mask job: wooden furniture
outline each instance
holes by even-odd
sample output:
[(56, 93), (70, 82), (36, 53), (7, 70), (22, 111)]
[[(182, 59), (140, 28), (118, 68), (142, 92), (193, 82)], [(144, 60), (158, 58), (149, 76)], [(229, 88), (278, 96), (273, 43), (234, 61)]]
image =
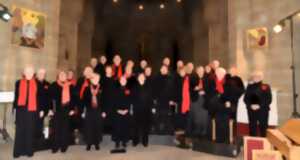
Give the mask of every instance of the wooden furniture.
[(265, 150), (253, 150), (253, 157), (252, 155), (253, 159), (254, 160), (282, 160), (282, 155), (279, 151)]
[(300, 160), (300, 119), (292, 119), (288, 121), (284, 124), (284, 125), (276, 129), (268, 129), (267, 133), (267, 137), (270, 142), (280, 153), (284, 155), (284, 157), (288, 160)]
[(256, 150), (270, 151), (272, 149), (271, 145), (267, 139), (266, 138), (256, 137), (245, 136), (244, 139), (244, 160), (254, 160), (253, 157), (253, 151)]

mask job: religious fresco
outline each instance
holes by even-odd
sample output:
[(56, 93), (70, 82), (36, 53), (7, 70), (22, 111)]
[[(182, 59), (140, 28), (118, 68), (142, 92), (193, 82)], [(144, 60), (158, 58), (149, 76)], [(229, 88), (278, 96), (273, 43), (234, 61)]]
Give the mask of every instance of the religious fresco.
[(19, 7), (17, 6), (13, 6), (12, 9), (13, 16), (12, 21), (12, 36), (11, 40), (12, 44), (25, 47), (35, 48), (40, 49), (44, 48), (45, 32), (46, 18), (45, 14), (28, 9)]
[(258, 28), (250, 29), (249, 29), (245, 32), (247, 32), (247, 48), (250, 49), (254, 49), (267, 48), (268, 46), (268, 32), (267, 28), (263, 27)]

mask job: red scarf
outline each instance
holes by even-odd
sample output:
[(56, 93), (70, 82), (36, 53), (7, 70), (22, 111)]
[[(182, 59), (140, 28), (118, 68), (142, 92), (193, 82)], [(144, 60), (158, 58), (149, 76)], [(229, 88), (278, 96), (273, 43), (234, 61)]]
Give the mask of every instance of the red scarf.
[(88, 87), (89, 83), (90, 82), (86, 79), (85, 78), (84, 82), (81, 87), (80, 92), (80, 99), (82, 100), (85, 89)]
[(223, 87), (225, 80), (224, 82), (224, 78), (221, 80), (215, 79), (216, 87), (216, 89), (219, 94), (223, 94), (224, 92), (224, 87)]
[(187, 75), (184, 79), (183, 83), (182, 96), (182, 100), (181, 113), (183, 113), (184, 114), (190, 110), (190, 97), (189, 88), (190, 90), (189, 82), (189, 78)]
[(62, 92), (61, 96), (62, 95), (61, 99), (61, 103), (64, 105), (68, 104), (69, 103), (71, 98), (70, 93), (70, 87), (71, 83), (67, 82), (62, 82), (58, 80), (57, 83), (61, 88), (62, 86)]
[[(119, 66), (113, 65), (113, 75), (115, 76), (117, 73), (117, 78), (120, 79), (121, 78), (123, 73), (122, 72), (122, 68), (121, 63)], [(117, 68), (118, 70), (116, 73)]]
[(95, 89), (91, 84), (90, 90), (92, 95), (92, 102), (91, 100), (92, 103), (91, 104), (92, 108), (97, 108), (98, 106), (97, 94), (98, 94), (100, 87), (100, 85), (97, 85)]
[(69, 79), (68, 81), (72, 84), (70, 85), (76, 86), (76, 82), (77, 83), (75, 79)]
[[(20, 79), (19, 89), (18, 106), (26, 106), (27, 98), (28, 96), (28, 111), (36, 111), (37, 109), (37, 84), (35, 80), (36, 79), (33, 79), (29, 80), (29, 88), (28, 86), (28, 81), (26, 79), (22, 79), (21, 81)], [(26, 94), (29, 93), (29, 95)], [(29, 92), (28, 90), (29, 89)]]
[(198, 85), (199, 89), (202, 90), (203, 90), (204, 86), (203, 84), (203, 80), (201, 79), (200, 78)]

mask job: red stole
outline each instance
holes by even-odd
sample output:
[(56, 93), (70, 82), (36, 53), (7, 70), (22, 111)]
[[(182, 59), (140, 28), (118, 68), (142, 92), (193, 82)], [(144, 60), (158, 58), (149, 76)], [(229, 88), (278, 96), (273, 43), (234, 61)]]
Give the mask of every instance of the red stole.
[(203, 90), (204, 86), (203, 81), (204, 80), (200, 79), (199, 80), (198, 86), (200, 90)]
[(98, 94), (100, 87), (100, 85), (97, 85), (95, 89), (91, 84), (90, 89), (92, 97), (91, 104), (92, 108), (97, 108), (98, 106), (97, 94)]
[(76, 86), (76, 82), (77, 83), (75, 79), (69, 79), (68, 81), (72, 84), (70, 85)]
[(222, 80), (218, 80), (216, 77), (215, 81), (216, 85), (216, 89), (219, 94), (223, 94), (224, 92), (224, 87), (223, 86), (225, 81), (224, 78)]
[(57, 83), (58, 85), (62, 87), (62, 94), (61, 92), (62, 96), (61, 99), (61, 103), (64, 105), (69, 103), (71, 99), (70, 92), (70, 87), (71, 83), (67, 82), (62, 82), (58, 80)]
[(117, 75), (117, 78), (120, 79), (122, 77), (123, 73), (122, 72), (122, 68), (121, 63), (119, 66), (113, 65), (113, 74), (114, 76)]
[[(29, 80), (29, 83), (28, 82), (26, 79), (22, 79), (21, 81), (20, 79), (19, 89), (18, 106), (26, 106), (26, 102), (28, 101), (27, 106), (28, 104), (28, 111), (36, 111), (37, 109), (37, 84), (35, 80), (36, 79), (33, 79)], [(29, 95), (26, 94), (28, 93)], [(29, 86), (27, 85), (29, 84)]]
[(90, 82), (86, 79), (85, 79), (83, 84), (82, 85), (80, 89), (80, 99), (84, 98), (83, 97), (84, 92), (87, 87), (88, 87), (89, 83)]
[(182, 100), (181, 113), (183, 113), (183, 114), (189, 111), (190, 109), (190, 95), (189, 91), (190, 89), (189, 82), (189, 78), (187, 75), (184, 79), (183, 83), (182, 96)]

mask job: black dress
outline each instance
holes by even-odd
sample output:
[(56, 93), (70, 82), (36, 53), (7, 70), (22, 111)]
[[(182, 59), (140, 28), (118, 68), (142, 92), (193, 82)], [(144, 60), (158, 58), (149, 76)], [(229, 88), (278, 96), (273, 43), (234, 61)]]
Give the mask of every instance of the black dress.
[[(204, 105), (205, 101), (204, 97), (205, 96), (200, 94), (201, 90), (203, 93), (204, 89), (204, 85), (203, 77), (201, 80), (198, 76), (194, 75), (191, 78), (191, 82), (190, 86), (191, 90), (190, 89), (191, 99), (191, 106), (187, 122), (187, 136), (192, 137), (203, 137), (207, 136), (208, 118), (208, 112), (205, 108)], [(198, 85), (198, 89), (194, 89), (197, 87)]]
[(113, 111), (114, 105), (116, 101), (116, 81), (111, 77), (112, 78), (106, 77), (104, 77), (103, 80), (103, 86), (102, 84), (103, 90), (103, 110), (106, 114), (107, 115), (105, 119), (104, 118), (103, 131), (104, 133), (108, 133), (111, 134), (112, 132), (112, 125)]
[[(267, 84), (261, 83), (263, 82), (257, 82), (259, 83), (249, 84), (247, 87), (244, 99), (247, 109), (248, 113), (249, 123), (250, 136), (258, 136), (257, 131), (258, 124), (257, 124), (259, 121), (260, 136), (265, 137), (266, 135), (266, 131), (268, 127), (268, 123), (269, 115), (270, 105), (272, 101), (272, 96), (271, 87)], [(257, 110), (252, 110), (251, 105), (254, 105), (252, 104), (259, 105), (260, 108)]]
[(97, 100), (97, 105), (95, 106), (92, 105), (92, 96), (91, 87), (95, 87), (94, 88), (97, 86), (89, 86), (86, 90), (84, 94), (83, 103), (84, 101), (84, 107), (86, 108), (84, 133), (85, 133), (85, 140), (88, 146), (93, 145), (98, 146), (102, 139), (102, 130), (103, 120), (102, 116), (103, 110), (103, 102), (102, 91), (100, 88), (96, 96)]
[(36, 123), (35, 137), (36, 141), (36, 147), (38, 147), (39, 148), (41, 144), (44, 139), (44, 133), (43, 135), (44, 125), (44, 119), (45, 117), (48, 113), (50, 106), (50, 101), (51, 103), (50, 96), (50, 92), (49, 90), (50, 84), (48, 81), (44, 80), (45, 81), (37, 81), (40, 86), (39, 102), (39, 112), (42, 111), (44, 111), (44, 116), (42, 117), (38, 117)]
[[(15, 110), (16, 114), (15, 127), (16, 127), (15, 136), (14, 146), (13, 153), (13, 157), (16, 158), (20, 156), (29, 156), (29, 157), (33, 156), (35, 150), (34, 147), (34, 137), (35, 133), (36, 123), (38, 116), (39, 106), (39, 100), (38, 98), (41, 90), (40, 86), (36, 81), (37, 89), (36, 101), (37, 105), (35, 111), (29, 111), (28, 108), (28, 103), (29, 95), (28, 93), (26, 99), (26, 105), (24, 106), (19, 106), (18, 104), (19, 94), (20, 80), (16, 82), (15, 87), (15, 99), (13, 103), (13, 106)], [(26, 92), (29, 93), (29, 91), (28, 87), (27, 88)], [(27, 81), (27, 86), (30, 86), (29, 85), (29, 81)]]
[(238, 76), (232, 76), (229, 74), (226, 75), (226, 80), (227, 84), (231, 86), (230, 88), (232, 89), (231, 95), (229, 95), (231, 98), (231, 107), (232, 111), (231, 114), (231, 118), (234, 120), (236, 120), (236, 113), (238, 105), (238, 102), (240, 98), (245, 91), (245, 88), (242, 79)]
[(72, 94), (74, 89), (71, 85), (70, 88), (70, 102), (67, 104), (62, 104), (62, 87), (56, 82), (54, 82), (50, 87), (52, 105), (51, 108), (54, 112), (54, 115), (51, 121), (51, 128), (53, 129), (53, 133), (51, 134), (51, 138), (53, 143), (52, 146), (52, 152), (56, 152), (60, 149), (63, 153), (67, 150), (69, 145), (72, 140), (70, 125), (70, 120), (71, 116), (69, 115), (70, 111), (74, 109), (74, 95)]
[(154, 122), (155, 130), (156, 134), (173, 134), (174, 130), (174, 125), (173, 120), (174, 118), (175, 108), (173, 105), (172, 108), (169, 104), (172, 98), (172, 94), (173, 84), (171, 76), (167, 75), (163, 75), (159, 74), (155, 79), (154, 85), (155, 83), (154, 91), (153, 95), (156, 102), (156, 104), (154, 108), (156, 109), (156, 113), (154, 116)]
[(224, 92), (223, 93), (219, 93), (216, 88), (216, 80), (210, 79), (207, 82), (206, 86), (207, 85), (211, 85), (206, 88), (210, 88), (210, 90), (206, 92), (206, 97), (208, 102), (206, 103), (209, 113), (209, 119), (210, 119), (208, 132), (210, 133), (209, 136), (211, 136), (212, 127), (211, 124), (211, 120), (215, 118), (216, 132), (216, 142), (221, 143), (228, 143), (229, 141), (230, 130), (229, 123), (232, 113), (232, 104), (228, 109), (225, 105), (226, 101), (231, 103), (235, 101), (234, 96), (232, 96), (237, 94), (232, 85), (225, 81), (223, 85)]
[(148, 144), (148, 139), (151, 123), (151, 110), (153, 102), (151, 94), (150, 88), (151, 87), (146, 84), (142, 85), (139, 84), (134, 88), (133, 93), (133, 98), (134, 96), (133, 103), (133, 113), (134, 129), (133, 144), (136, 145), (142, 142), (143, 145), (147, 146)]
[[(125, 87), (119, 86), (118, 85), (115, 96), (115, 100), (113, 111), (113, 125), (112, 140), (116, 142), (116, 144), (120, 144), (121, 142), (124, 146), (129, 141), (130, 127), (130, 115), (131, 95), (131, 91)], [(129, 112), (125, 115), (122, 115), (117, 112), (120, 110), (126, 110)]]

